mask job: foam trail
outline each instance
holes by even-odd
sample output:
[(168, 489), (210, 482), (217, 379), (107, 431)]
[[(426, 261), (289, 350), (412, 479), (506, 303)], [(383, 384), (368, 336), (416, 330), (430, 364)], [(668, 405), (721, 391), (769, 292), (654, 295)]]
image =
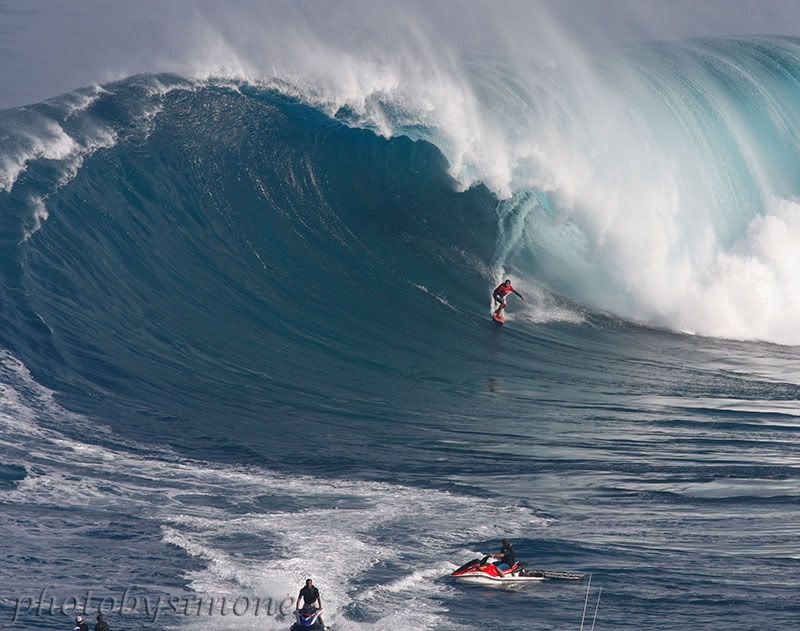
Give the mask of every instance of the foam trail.
[(457, 308), (455, 307), (446, 299), (431, 291), (423, 285), (412, 283), (412, 285), (424, 293), (431, 296), (441, 304), (445, 306), (454, 311), (457, 311)]
[[(442, 491), (385, 483), (288, 475), (255, 468), (213, 464), (177, 458), (170, 450), (119, 442), (106, 429), (57, 405), (53, 392), (35, 382), (23, 364), (5, 351), (0, 352), (0, 441), (4, 449), (5, 463), (24, 467), (26, 474), (13, 490), (3, 493), (6, 504), (50, 510), (68, 505), (74, 510), (138, 516), (159, 526), (163, 543), (179, 548), (202, 564), (184, 577), (196, 594), (263, 597), (278, 600), (293, 596), (308, 574), (313, 576), (325, 596), (326, 618), (352, 629), (373, 628), (376, 623), (401, 628), (438, 628), (446, 612), (435, 598), (443, 588), (433, 582), (453, 568), (451, 563), (428, 567), (426, 559), (444, 547), (453, 547), (465, 539), (482, 540), (501, 536), (500, 526), (480, 516), (503, 513), (502, 535), (513, 535), (542, 527), (546, 523), (524, 507)], [(368, 574), (374, 566), (390, 564), (401, 577), (388, 585), (374, 584)], [(236, 622), (246, 628), (285, 628), (287, 620), (244, 618)], [(342, 616), (356, 601), (364, 603), (372, 621), (348, 620)], [(74, 434), (90, 434), (107, 441), (103, 446), (61, 434), (60, 425)], [(225, 618), (203, 619), (203, 628), (228, 628)], [(225, 542), (249, 541), (245, 549)], [(315, 525), (308, 537), (307, 524)], [(150, 549), (148, 558), (160, 552)]]

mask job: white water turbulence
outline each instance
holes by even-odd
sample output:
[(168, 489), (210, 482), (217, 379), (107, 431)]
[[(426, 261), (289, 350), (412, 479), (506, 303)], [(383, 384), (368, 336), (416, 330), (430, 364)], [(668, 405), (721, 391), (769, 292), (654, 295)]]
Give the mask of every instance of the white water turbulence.
[[(445, 588), (433, 582), (457, 567), (446, 560), (430, 566), (427, 561), (445, 546), (457, 547), (464, 540), (489, 539), (545, 528), (549, 523), (524, 506), (503, 501), (396, 484), (277, 473), (243, 466), (223, 465), (181, 458), (170, 449), (117, 441), (109, 428), (93, 426), (91, 420), (60, 407), (53, 392), (36, 382), (21, 361), (0, 350), (0, 444), (6, 449), (4, 463), (26, 471), (23, 479), (3, 496), (6, 504), (20, 510), (3, 525), (10, 537), (9, 554), (23, 556), (31, 549), (46, 549), (49, 530), (38, 527), (43, 515), (64, 510), (65, 506), (78, 510), (76, 532), (131, 514), (160, 531), (162, 544), (179, 548), (198, 563), (183, 577), (193, 593), (210, 597), (292, 599), (308, 574), (313, 575), (324, 594), (327, 623), (342, 622), (344, 612), (360, 608), (364, 602), (384, 614), (368, 622), (345, 621), (348, 629), (397, 628), (440, 628), (448, 611), (436, 600)], [(239, 628), (286, 629), (291, 615), (281, 616), (237, 617)], [(85, 541), (72, 542), (71, 533), (60, 541), (84, 564), (95, 563), (102, 567), (109, 559), (83, 560)], [(30, 569), (43, 585), (64, 586), (51, 565)], [(377, 567), (391, 567), (400, 577), (384, 585), (374, 586), (369, 574)], [(202, 629), (231, 628), (227, 618), (203, 618)], [(119, 572), (131, 582), (142, 580), (135, 561), (129, 559), (130, 567)], [(76, 438), (85, 434), (111, 441), (105, 447)], [(493, 515), (503, 513), (502, 527), (492, 519), (475, 521), (475, 514)], [(159, 562), (157, 548), (148, 550), (145, 561), (148, 566)], [(152, 590), (177, 593), (175, 586), (161, 586), (152, 578)], [(461, 548), (459, 558), (477, 555), (475, 551)], [(171, 619), (163, 628), (187, 628)], [(389, 532), (394, 545), (381, 540)], [(197, 622), (190, 617), (188, 627), (197, 629)], [(69, 426), (71, 435), (60, 431), (61, 426)], [(296, 536), (300, 527), (308, 536)]]
[(595, 71), (592, 76), (605, 78), (585, 83), (585, 95), (565, 102), (560, 121), (533, 118), (539, 157), (528, 174), (536, 174), (532, 190), (526, 188), (501, 205), (499, 214), (507, 240), (498, 248), (499, 263), (513, 259), (520, 267), (533, 258), (536, 270), (555, 291), (592, 306), (645, 323), (708, 335), (796, 344), (800, 336), (790, 323), (800, 315), (796, 257), (800, 241), (796, 202), (798, 109), (784, 82), (798, 72), (799, 49), (795, 43), (770, 41), (694, 44), (660, 50), (636, 50), (605, 72)]

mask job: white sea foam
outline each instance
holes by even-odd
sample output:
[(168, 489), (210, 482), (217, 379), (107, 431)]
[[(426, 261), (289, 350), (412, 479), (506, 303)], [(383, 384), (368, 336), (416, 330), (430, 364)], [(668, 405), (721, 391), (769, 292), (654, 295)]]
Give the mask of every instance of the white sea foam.
[(581, 324), (585, 322), (585, 316), (573, 306), (568, 305), (558, 300), (546, 290), (537, 284), (525, 280), (517, 282), (517, 286), (526, 299), (519, 309), (514, 308), (511, 318), (539, 324), (553, 322), (564, 322), (574, 324)]
[(0, 155), (0, 190), (10, 192), (19, 176), (26, 168), (30, 161), (38, 159), (62, 160), (77, 152), (79, 145), (54, 121), (46, 121), (39, 131), (23, 133), (17, 140), (16, 146)]
[(29, 203), (32, 208), (32, 216), (33, 224), (29, 227), (24, 229), (23, 236), (24, 241), (28, 239), (41, 228), (43, 224), (49, 217), (49, 213), (46, 207), (44, 199), (40, 196), (32, 196), (29, 201)]
[(51, 105), (60, 109), (64, 112), (65, 116), (69, 117), (84, 111), (93, 105), (101, 96), (109, 93), (106, 89), (96, 84), (88, 87), (79, 89), (54, 98), (47, 101)]
[[(23, 229), (23, 240), (27, 240), (40, 229), (49, 216), (49, 212), (46, 206), (46, 200), (55, 191), (61, 188), (71, 181), (77, 174), (87, 157), (101, 149), (109, 148), (115, 145), (117, 141), (116, 133), (109, 128), (101, 127), (96, 127), (79, 142), (60, 131), (64, 138), (59, 137), (55, 146), (42, 151), (36, 150), (17, 163), (18, 170), (7, 190), (11, 190), (13, 183), (26, 166), (29, 161), (39, 158), (45, 158), (60, 161), (60, 171), (50, 191), (44, 195), (32, 195), (28, 201), (32, 209), (31, 223)], [(47, 124), (60, 130), (55, 123)]]
[(70, 155), (63, 161), (63, 168), (56, 183), (57, 188), (63, 187), (76, 176), (86, 158), (101, 149), (113, 147), (117, 141), (117, 135), (112, 129), (103, 127), (98, 127), (82, 141), (81, 145)]
[(676, 292), (688, 303), (678, 314), (678, 325), (702, 333), (712, 333), (732, 338), (756, 338), (800, 344), (800, 334), (796, 325), (800, 312), (800, 289), (796, 286), (800, 275), (800, 202), (771, 196), (769, 200), (768, 213), (751, 221), (744, 236), (728, 251), (718, 251), (709, 263), (706, 282), (688, 282)]

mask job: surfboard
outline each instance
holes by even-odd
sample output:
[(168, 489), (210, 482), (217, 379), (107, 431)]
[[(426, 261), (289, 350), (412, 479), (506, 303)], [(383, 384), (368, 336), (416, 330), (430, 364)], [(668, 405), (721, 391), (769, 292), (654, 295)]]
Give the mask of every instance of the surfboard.
[(502, 325), (504, 324), (505, 320), (503, 316), (497, 314), (493, 314), (492, 318), (497, 324)]

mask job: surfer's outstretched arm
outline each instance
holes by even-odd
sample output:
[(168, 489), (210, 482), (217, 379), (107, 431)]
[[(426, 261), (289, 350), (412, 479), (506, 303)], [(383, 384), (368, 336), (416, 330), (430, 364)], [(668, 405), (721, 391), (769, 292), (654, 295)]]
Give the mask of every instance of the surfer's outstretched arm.
[(512, 290), (521, 300), (525, 301), (525, 299), (518, 291), (514, 290)]

